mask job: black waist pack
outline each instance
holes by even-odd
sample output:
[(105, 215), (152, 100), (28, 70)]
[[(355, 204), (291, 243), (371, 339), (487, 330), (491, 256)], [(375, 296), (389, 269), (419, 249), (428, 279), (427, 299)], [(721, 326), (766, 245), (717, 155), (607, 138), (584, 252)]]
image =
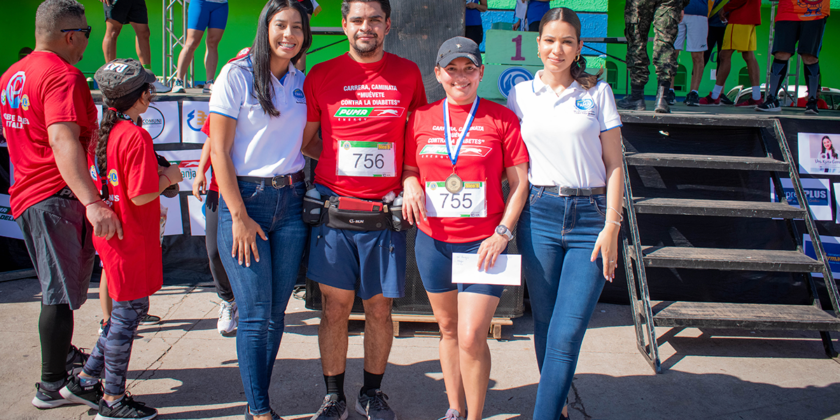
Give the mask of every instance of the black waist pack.
[[(401, 230), (402, 224), (402, 207), (392, 207), (380, 201), (365, 200), (349, 197), (332, 196), (327, 200), (316, 200), (305, 196), (304, 201), (303, 218), (306, 223), (313, 225), (326, 224), (329, 228), (357, 231), (373, 231), (391, 229), (397, 231)], [(320, 208), (320, 213), (314, 210)]]

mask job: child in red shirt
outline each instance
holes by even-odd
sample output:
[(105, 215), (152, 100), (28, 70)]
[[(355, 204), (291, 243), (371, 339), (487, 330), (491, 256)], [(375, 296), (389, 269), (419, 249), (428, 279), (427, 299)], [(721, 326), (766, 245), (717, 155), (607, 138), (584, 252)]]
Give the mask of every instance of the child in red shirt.
[[(136, 401), (125, 393), (126, 376), (132, 345), (139, 323), (148, 311), (150, 295), (159, 290), (162, 284), (162, 258), (159, 239), (160, 207), (159, 195), (167, 188), (182, 179), (179, 168), (174, 165), (164, 168), (159, 168), (149, 133), (134, 123), (148, 108), (154, 91), (152, 85), (156, 77), (135, 60), (118, 58), (96, 71), (95, 77), (104, 97), (105, 109), (95, 148), (95, 174), (106, 180), (103, 184), (103, 199), (116, 213), (124, 228), (124, 239), (95, 238), (94, 245), (102, 258), (107, 276), (109, 294), (114, 302), (111, 317), (83, 369), (60, 392), (65, 399), (84, 404), (99, 410), (98, 419), (152, 419), (158, 414), (156, 410)], [(104, 386), (97, 381), (104, 370), (105, 376)]]

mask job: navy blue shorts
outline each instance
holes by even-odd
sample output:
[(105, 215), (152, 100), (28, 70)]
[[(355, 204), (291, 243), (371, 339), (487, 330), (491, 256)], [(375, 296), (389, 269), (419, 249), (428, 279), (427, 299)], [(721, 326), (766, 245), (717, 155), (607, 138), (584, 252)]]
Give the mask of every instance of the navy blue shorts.
[[(442, 293), (454, 291), (473, 293), (494, 296), (500, 299), (505, 286), (500, 285), (452, 283), (452, 253), (464, 253), (477, 254), (483, 240), (465, 243), (448, 243), (434, 239), (418, 229), (415, 244), (415, 255), (418, 268), (425, 289), (430, 293)], [(502, 253), (506, 254), (506, 250)]]
[[(307, 277), (318, 283), (345, 290), (356, 290), (358, 296), (365, 300), (380, 294), (387, 298), (402, 298), (405, 292), (406, 250), (406, 231), (396, 232), (389, 229), (377, 231), (355, 231), (329, 228), (325, 224), (311, 228), (310, 250)], [(335, 195), (329, 188), (316, 184), (317, 189), (323, 197)]]

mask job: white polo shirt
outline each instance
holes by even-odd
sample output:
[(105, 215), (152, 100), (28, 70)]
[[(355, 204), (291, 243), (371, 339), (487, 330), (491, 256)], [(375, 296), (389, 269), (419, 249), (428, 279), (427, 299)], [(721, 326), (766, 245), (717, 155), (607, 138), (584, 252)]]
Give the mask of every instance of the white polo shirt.
[(306, 101), (303, 91), (304, 75), (291, 64), (286, 75), (279, 82), (272, 74), (271, 78), (274, 87), (273, 104), (280, 113), (279, 117), (272, 117), (264, 112), (253, 90), (253, 70), (250, 56), (225, 65), (215, 82), (209, 105), (210, 112), (223, 115), (237, 120), (235, 135), (231, 155), (237, 176), (270, 177), (298, 172), (304, 168), (305, 163), (301, 150), (303, 132), (306, 122)]
[(542, 69), (532, 81), (519, 82), (509, 93), (507, 105), (520, 119), (522, 135), (529, 152), (530, 161), (529, 180), (533, 186), (558, 186), (578, 188), (593, 188), (606, 186), (606, 171), (602, 156), (600, 133), (622, 126), (611, 87), (601, 80), (593, 88), (586, 90), (575, 81), (559, 95), (541, 81)]

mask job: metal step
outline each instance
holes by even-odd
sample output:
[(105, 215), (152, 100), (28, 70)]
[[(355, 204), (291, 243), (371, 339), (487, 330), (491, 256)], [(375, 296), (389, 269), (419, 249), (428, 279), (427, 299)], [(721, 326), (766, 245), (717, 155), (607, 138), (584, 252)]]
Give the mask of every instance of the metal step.
[[(650, 267), (729, 270), (766, 271), (781, 272), (821, 272), (823, 264), (799, 251), (737, 249), (705, 248), (691, 247), (666, 247), (642, 246), (644, 266)], [(635, 253), (631, 247), (630, 257), (636, 259)]]
[(694, 216), (713, 216), (736, 217), (798, 219), (805, 219), (805, 210), (783, 203), (769, 202), (714, 200), (655, 198), (640, 198), (634, 199), (636, 213), (677, 215)]
[(788, 166), (787, 162), (765, 157), (735, 156), (680, 154), (654, 153), (638, 153), (626, 152), (625, 157), (628, 166), (646, 166), (715, 169), (746, 170), (775, 171), (788, 172)]
[[(840, 331), (840, 320), (830, 313), (811, 305), (753, 304), (670, 301), (651, 301), (655, 325), (666, 327), (688, 327), (797, 330)], [(641, 311), (641, 301), (637, 301), (637, 310)]]

